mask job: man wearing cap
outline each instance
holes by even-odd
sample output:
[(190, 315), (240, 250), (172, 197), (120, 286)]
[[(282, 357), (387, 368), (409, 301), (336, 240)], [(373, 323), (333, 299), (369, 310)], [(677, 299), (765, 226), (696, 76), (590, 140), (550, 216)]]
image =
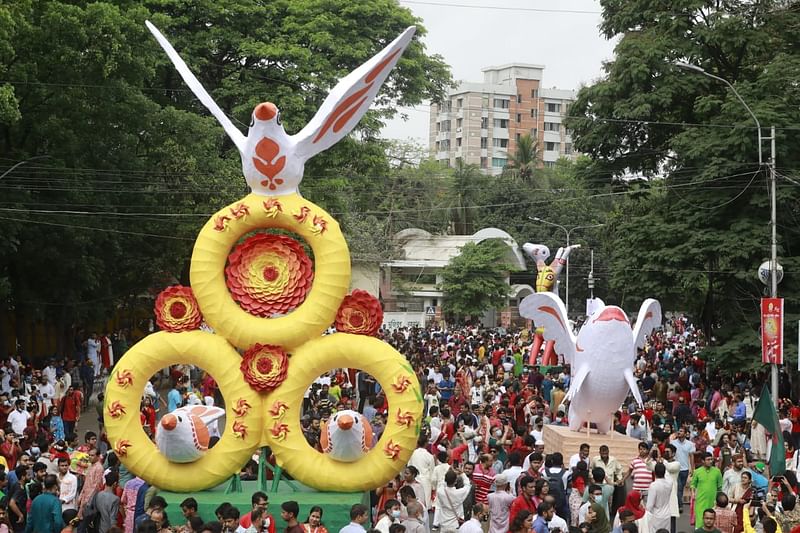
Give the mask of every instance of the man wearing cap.
[(507, 533), (509, 526), (509, 518), (510, 506), (514, 500), (514, 496), (510, 491), (510, 484), (508, 478), (505, 474), (501, 473), (494, 478), (495, 488), (495, 492), (488, 494), (488, 507), (490, 519), (489, 529), (489, 533)]

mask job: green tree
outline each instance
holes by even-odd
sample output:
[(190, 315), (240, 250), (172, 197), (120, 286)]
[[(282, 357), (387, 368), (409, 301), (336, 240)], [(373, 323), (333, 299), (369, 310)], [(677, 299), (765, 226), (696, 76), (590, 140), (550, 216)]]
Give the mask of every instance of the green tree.
[[(717, 343), (707, 351), (717, 364), (726, 368), (741, 368), (757, 359), (758, 327), (758, 300), (764, 292), (754, 276), (757, 266), (768, 257), (768, 196), (763, 186), (765, 171), (758, 166), (756, 134), (752, 120), (733, 93), (723, 84), (702, 75), (675, 68), (673, 61), (687, 61), (731, 82), (764, 125), (776, 124), (779, 167), (797, 169), (800, 156), (792, 147), (798, 142), (797, 80), (800, 75), (800, 47), (796, 27), (800, 22), (797, 2), (699, 2), (667, 5), (651, 0), (605, 1), (601, 30), (607, 38), (619, 38), (615, 59), (606, 64), (604, 78), (580, 91), (566, 125), (573, 131), (575, 149), (591, 156), (591, 163), (582, 169), (582, 177), (595, 193), (619, 195), (608, 231), (611, 241), (611, 288), (631, 307), (647, 296), (660, 298), (665, 309), (687, 311)], [(797, 264), (797, 251), (800, 240), (790, 206), (797, 205), (798, 187), (782, 179), (777, 199), (782, 220), (779, 229), (779, 257), (784, 266)], [(789, 301), (800, 296), (798, 280), (786, 278), (779, 291)], [(795, 319), (787, 315), (787, 340), (796, 338)], [(787, 352), (797, 352), (787, 344)]]
[(456, 166), (452, 175), (451, 186), (448, 193), (449, 203), (449, 210), (448, 210), (451, 233), (458, 235), (471, 235), (476, 231), (475, 224), (475, 209), (482, 186), (486, 181), (485, 177), (477, 166), (464, 164), (459, 161)]
[(532, 182), (538, 166), (539, 147), (538, 142), (533, 139), (530, 134), (524, 134), (517, 140), (515, 152), (509, 154), (508, 163), (504, 170), (512, 175), (517, 177), (525, 182)]
[[(245, 130), (255, 103), (271, 100), (280, 106), (291, 134), (311, 119), (335, 81), (362, 63), (417, 19), (393, 1), (305, 0), (267, 2), (201, 3), (185, 0), (158, 2), (135, 0), (108, 2), (11, 0), (0, 5), (0, 81), (0, 120), (1, 174), (20, 161), (28, 161), (0, 179), (0, 230), (5, 238), (0, 250), (0, 312), (15, 314), (18, 328), (36, 321), (57, 325), (63, 339), (69, 339), (70, 324), (105, 321), (125, 302), (178, 280), (188, 283), (187, 269), (195, 235), (210, 213), (246, 194), (239, 155), (220, 127), (187, 88), (143, 24), (148, 17), (161, 28), (222, 107)], [(383, 144), (377, 137), (381, 120), (394, 114), (398, 105), (415, 105), (428, 98), (439, 98), (451, 80), (448, 68), (438, 56), (428, 55), (418, 37), (405, 53), (379, 95), (379, 111), (370, 112), (354, 135), (307, 163), (301, 192), (333, 213), (370, 210), (383, 185), (372, 178), (389, 172)], [(14, 335), (24, 343), (27, 331), (7, 332), (6, 346), (13, 347)], [(343, 220), (346, 232), (361, 233), (356, 222)], [(43, 346), (22, 346), (24, 354), (44, 353)]]
[(510, 290), (504, 279), (511, 267), (504, 260), (509, 247), (499, 239), (490, 239), (477, 243), (467, 243), (460, 250), (460, 254), (450, 260), (447, 266), (442, 269), (442, 278), (441, 289), (446, 294), (443, 305), (443, 311), (449, 316), (458, 318), (478, 319), (488, 310), (503, 306)]

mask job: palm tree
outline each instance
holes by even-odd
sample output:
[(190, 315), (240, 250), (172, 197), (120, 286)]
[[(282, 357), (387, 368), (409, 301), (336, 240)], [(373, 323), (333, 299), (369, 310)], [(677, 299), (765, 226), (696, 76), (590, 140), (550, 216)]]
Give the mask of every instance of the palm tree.
[(531, 182), (537, 169), (539, 152), (539, 144), (528, 134), (524, 134), (517, 140), (515, 153), (509, 155), (508, 162), (506, 170), (524, 182)]
[(450, 198), (448, 215), (451, 231), (458, 235), (469, 235), (474, 233), (474, 208), (478, 200), (478, 193), (484, 180), (484, 176), (476, 165), (468, 164), (458, 161), (454, 170), (449, 194)]

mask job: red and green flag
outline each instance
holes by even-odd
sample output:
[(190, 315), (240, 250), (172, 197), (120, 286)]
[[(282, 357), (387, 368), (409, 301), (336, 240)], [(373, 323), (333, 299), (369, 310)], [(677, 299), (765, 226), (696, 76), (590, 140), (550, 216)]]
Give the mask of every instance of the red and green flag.
[(769, 462), (770, 463), (770, 476), (781, 475), (785, 472), (786, 466), (786, 452), (782, 433), (780, 428), (778, 415), (767, 385), (765, 384), (760, 396), (753, 415), (753, 419), (764, 427), (766, 431), (771, 437), (771, 448)]

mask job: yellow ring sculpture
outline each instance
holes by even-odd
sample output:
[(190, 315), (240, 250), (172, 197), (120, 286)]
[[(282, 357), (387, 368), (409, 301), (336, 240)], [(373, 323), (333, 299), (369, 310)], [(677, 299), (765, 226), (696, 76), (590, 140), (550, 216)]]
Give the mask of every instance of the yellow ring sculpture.
[[(322, 334), (334, 321), (339, 305), (346, 294), (350, 283), (351, 267), (348, 247), (337, 222), (320, 207), (296, 194), (272, 198), (251, 194), (216, 213), (201, 230), (194, 247), (190, 270), (191, 286), (206, 321), (216, 332), (238, 348), (245, 350), (257, 343), (280, 345), (289, 350)], [(228, 256), (235, 243), (248, 232), (266, 228), (284, 229), (298, 234), (310, 245), (314, 253), (315, 274), (312, 287), (304, 302), (285, 317), (263, 318), (249, 314), (231, 297), (226, 283), (225, 268)]]
[[(227, 480), (244, 465), (261, 443), (263, 422), (262, 398), (245, 382), (238, 370), (242, 358), (222, 336), (196, 330), (178, 333), (159, 332), (145, 338), (132, 347), (118, 362), (107, 384), (104, 405), (104, 418), (110, 442), (115, 452), (130, 471), (161, 489), (180, 492), (190, 492), (213, 487)], [(191, 463), (174, 463), (165, 458), (144, 432), (140, 419), (140, 403), (146, 382), (160, 369), (176, 363), (188, 363), (202, 367), (214, 377), (226, 402), (226, 424), (221, 440), (200, 459)]]
[[(276, 457), (278, 464), (298, 480), (320, 490), (345, 491), (361, 491), (374, 489), (389, 482), (407, 462), (415, 448), (423, 410), (422, 391), (413, 369), (403, 356), (387, 344), (373, 337), (341, 333), (337, 333), (309, 341), (294, 351), (290, 359), (287, 379), (265, 397), (266, 418), (265, 437)], [(304, 392), (317, 377), (333, 368), (360, 368), (375, 377), (387, 395), (389, 411), (386, 427), (380, 440), (368, 453), (355, 462), (339, 462), (311, 448), (305, 439), (299, 421)]]

